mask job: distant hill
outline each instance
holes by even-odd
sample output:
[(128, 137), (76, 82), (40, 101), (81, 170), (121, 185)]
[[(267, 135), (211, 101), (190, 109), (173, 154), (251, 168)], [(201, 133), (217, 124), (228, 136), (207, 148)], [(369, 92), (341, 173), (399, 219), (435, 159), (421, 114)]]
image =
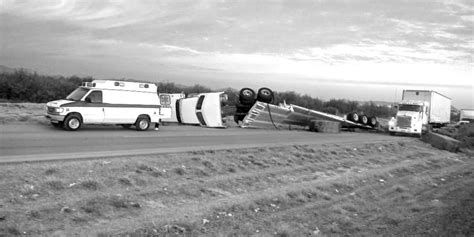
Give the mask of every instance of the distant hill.
[(2, 65), (0, 65), (0, 73), (12, 73), (16, 71), (14, 70), (16, 69), (12, 68)]

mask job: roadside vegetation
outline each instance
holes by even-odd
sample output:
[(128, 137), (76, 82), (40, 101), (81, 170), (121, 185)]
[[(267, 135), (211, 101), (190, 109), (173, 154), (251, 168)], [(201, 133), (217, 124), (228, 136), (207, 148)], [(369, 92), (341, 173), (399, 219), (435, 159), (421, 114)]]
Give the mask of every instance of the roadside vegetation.
[(389, 142), (289, 146), (217, 151), (212, 150), (163, 155), (154, 155), (88, 160), (4, 164), (0, 166), (0, 236), (28, 235), (33, 236), (286, 236), (474, 236), (474, 159), (466, 153), (452, 153), (435, 149), (416, 138)]
[[(0, 101), (13, 102), (43, 103), (54, 100), (64, 98), (77, 87), (86, 82), (94, 80), (92, 77), (83, 77), (73, 76), (69, 77), (42, 75), (22, 69), (10, 73), (6, 72), (0, 73)], [(397, 111), (392, 108), (372, 102), (366, 102), (362, 103), (345, 99), (332, 99), (328, 101), (324, 101), (318, 98), (314, 98), (308, 95), (304, 95), (291, 91), (285, 92), (275, 92), (275, 99), (273, 103), (277, 104), (285, 102), (289, 104), (293, 104), (333, 114), (342, 115), (351, 112), (364, 112), (370, 115), (384, 118), (388, 118), (394, 115)], [(217, 91), (202, 85), (185, 86), (169, 82), (157, 82), (158, 92), (163, 93), (179, 93), (183, 92), (187, 95), (194, 93), (201, 93), (206, 92)], [(229, 106), (234, 106), (238, 101), (238, 90), (231, 88), (225, 88), (218, 91), (224, 91), (229, 97)], [(137, 81), (130, 79), (119, 79), (124, 80)]]

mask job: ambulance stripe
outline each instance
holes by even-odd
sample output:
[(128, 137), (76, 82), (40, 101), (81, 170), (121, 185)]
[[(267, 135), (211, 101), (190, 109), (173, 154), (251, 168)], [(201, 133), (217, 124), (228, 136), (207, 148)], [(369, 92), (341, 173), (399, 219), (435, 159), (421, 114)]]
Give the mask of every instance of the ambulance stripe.
[(155, 105), (135, 104), (117, 104), (99, 103), (95, 103), (77, 102), (71, 102), (73, 103), (69, 103), (61, 105), (60, 107), (66, 107), (64, 108), (71, 107), (96, 107), (115, 108), (160, 108), (163, 106), (159, 105)]

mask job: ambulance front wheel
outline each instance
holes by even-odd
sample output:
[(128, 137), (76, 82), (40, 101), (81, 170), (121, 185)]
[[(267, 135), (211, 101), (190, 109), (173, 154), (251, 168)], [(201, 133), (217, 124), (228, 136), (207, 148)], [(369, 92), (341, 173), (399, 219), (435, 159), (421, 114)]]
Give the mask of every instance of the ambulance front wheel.
[(75, 114), (70, 114), (72, 115), (68, 115), (64, 121), (64, 125), (63, 125), (65, 129), (70, 131), (74, 131), (78, 130), (81, 126), (82, 124), (82, 120), (80, 116)]
[(150, 125), (150, 121), (148, 117), (144, 116), (139, 116), (136, 122), (135, 126), (137, 131), (144, 131), (148, 129)]

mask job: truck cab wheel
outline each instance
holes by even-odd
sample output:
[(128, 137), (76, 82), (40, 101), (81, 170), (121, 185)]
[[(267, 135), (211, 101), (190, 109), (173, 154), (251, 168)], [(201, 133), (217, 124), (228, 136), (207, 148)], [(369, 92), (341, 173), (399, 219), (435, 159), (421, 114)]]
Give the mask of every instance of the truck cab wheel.
[(265, 88), (260, 88), (257, 93), (257, 101), (260, 101), (266, 103), (270, 103), (272, 102), (274, 98), (274, 95), (271, 89), (263, 87)]
[(150, 125), (150, 119), (149, 121), (148, 117), (143, 116), (139, 116), (135, 124), (137, 132), (138, 131), (144, 131), (148, 129)]
[(256, 99), (256, 95), (255, 91), (249, 88), (242, 88), (239, 93), (239, 102), (244, 105), (252, 105), (255, 103)]
[(65, 129), (70, 131), (74, 131), (78, 130), (81, 126), (82, 125), (82, 121), (80, 117), (80, 116), (73, 114), (72, 115), (68, 115), (64, 121), (64, 125), (63, 125)]

